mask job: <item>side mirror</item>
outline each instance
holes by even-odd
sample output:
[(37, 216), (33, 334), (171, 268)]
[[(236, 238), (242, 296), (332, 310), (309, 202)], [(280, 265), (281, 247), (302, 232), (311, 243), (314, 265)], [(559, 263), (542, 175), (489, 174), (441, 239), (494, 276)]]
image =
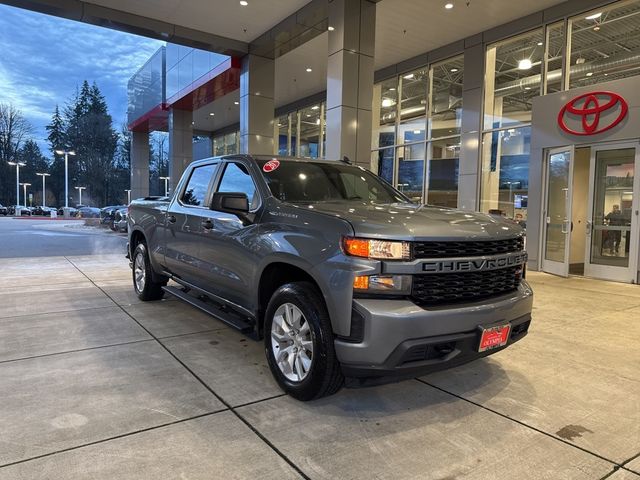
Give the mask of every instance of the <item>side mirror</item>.
[(211, 210), (213, 210), (236, 215), (241, 219), (245, 219), (249, 212), (249, 204), (248, 197), (245, 193), (237, 192), (216, 192), (213, 196), (211, 207)]

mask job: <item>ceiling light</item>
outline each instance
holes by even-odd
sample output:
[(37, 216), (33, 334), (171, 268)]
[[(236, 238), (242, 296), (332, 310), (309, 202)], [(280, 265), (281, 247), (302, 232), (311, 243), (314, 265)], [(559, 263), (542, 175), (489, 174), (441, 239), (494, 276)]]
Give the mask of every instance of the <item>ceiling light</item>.
[(422, 133), (422, 131), (420, 130), (415, 130), (414, 129), (413, 134), (418, 135)]
[(318, 119), (320, 118), (316, 119), (316, 125), (320, 125), (320, 119)]
[(403, 76), (404, 79), (410, 80), (414, 78), (414, 74), (413, 73)]
[(523, 70), (528, 70), (532, 68), (532, 63), (530, 59), (523, 59), (518, 62), (518, 69)]
[(580, 64), (584, 64), (586, 60), (584, 59), (586, 58), (580, 57), (578, 58), (577, 58), (575, 63), (578, 65)]
[(328, 26), (328, 31), (333, 31), (336, 29), (332, 26)]
[(543, 44), (543, 42), (538, 42), (537, 44), (538, 46), (542, 46)]
[(593, 72), (590, 72), (586, 73), (587, 78), (588, 77), (591, 77), (593, 74)]
[(311, 114), (306, 114), (306, 117), (311, 117)]
[(524, 87), (525, 90), (531, 90), (531, 87)]
[(306, 72), (310, 73), (311, 71), (312, 73), (312, 68), (308, 67), (306, 68)]
[(387, 108), (393, 106), (395, 103), (393, 99), (387, 98), (383, 98), (381, 104), (382, 107)]
[(602, 16), (602, 12), (600, 12), (584, 17), (588, 20), (594, 20), (599, 18)]
[(247, 6), (248, 4), (249, 3), (245, 0), (240, 0), (240, 2), (239, 2), (241, 6)]
[(449, 71), (453, 73), (458, 72), (458, 69), (457, 68), (453, 68)]
[(213, 112), (209, 113), (210, 116), (214, 116), (215, 114), (216, 113)]
[(597, 25), (592, 29), (597, 32), (598, 31), (600, 30), (600, 26)]
[(390, 89), (389, 87), (389, 91), (394, 91), (397, 89), (395, 87), (391, 87)]
[(234, 101), (234, 105), (239, 105), (239, 102), (238, 101)]
[(310, 108), (313, 110), (318, 110), (319, 108), (319, 106), (318, 105), (314, 105), (314, 106)]
[(446, 4), (445, 4), (444, 8), (447, 9), (452, 9), (454, 7), (453, 3), (448, 3)]

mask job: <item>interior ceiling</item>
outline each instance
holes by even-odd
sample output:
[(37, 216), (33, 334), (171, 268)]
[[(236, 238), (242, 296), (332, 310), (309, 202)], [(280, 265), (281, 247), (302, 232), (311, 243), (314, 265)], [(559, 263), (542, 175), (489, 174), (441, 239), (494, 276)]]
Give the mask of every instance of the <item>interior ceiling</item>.
[(85, 0), (90, 3), (126, 12), (236, 40), (248, 42), (256, 38), (305, 5), (310, 0), (248, 0), (249, 6), (241, 6), (238, 0), (171, 0)]

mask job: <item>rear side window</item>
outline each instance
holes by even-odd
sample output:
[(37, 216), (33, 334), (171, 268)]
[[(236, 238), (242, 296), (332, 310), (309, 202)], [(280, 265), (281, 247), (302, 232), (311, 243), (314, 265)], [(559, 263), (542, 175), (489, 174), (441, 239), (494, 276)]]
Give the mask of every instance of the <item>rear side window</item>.
[(252, 178), (247, 169), (244, 165), (236, 163), (229, 163), (227, 164), (218, 188), (218, 192), (235, 192), (244, 193), (247, 195), (251, 209), (257, 208), (258, 199), (256, 192), (256, 188)]
[(185, 190), (180, 201), (185, 205), (198, 206), (205, 206), (205, 199), (209, 184), (217, 168), (217, 164), (210, 164), (195, 168), (192, 172)]

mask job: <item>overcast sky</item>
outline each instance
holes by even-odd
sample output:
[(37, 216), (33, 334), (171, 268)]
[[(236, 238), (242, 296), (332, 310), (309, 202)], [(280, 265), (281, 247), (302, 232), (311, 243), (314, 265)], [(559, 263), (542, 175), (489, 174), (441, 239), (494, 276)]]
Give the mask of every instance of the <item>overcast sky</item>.
[(34, 127), (34, 135), (45, 155), (49, 155), (45, 126), (49, 123), (56, 104), (62, 108), (86, 78), (91, 84), (95, 79), (106, 100), (117, 131), (125, 121), (127, 104), (127, 81), (163, 43), (159, 41), (81, 23), (40, 14), (0, 4), (0, 103), (10, 103), (19, 108)]

